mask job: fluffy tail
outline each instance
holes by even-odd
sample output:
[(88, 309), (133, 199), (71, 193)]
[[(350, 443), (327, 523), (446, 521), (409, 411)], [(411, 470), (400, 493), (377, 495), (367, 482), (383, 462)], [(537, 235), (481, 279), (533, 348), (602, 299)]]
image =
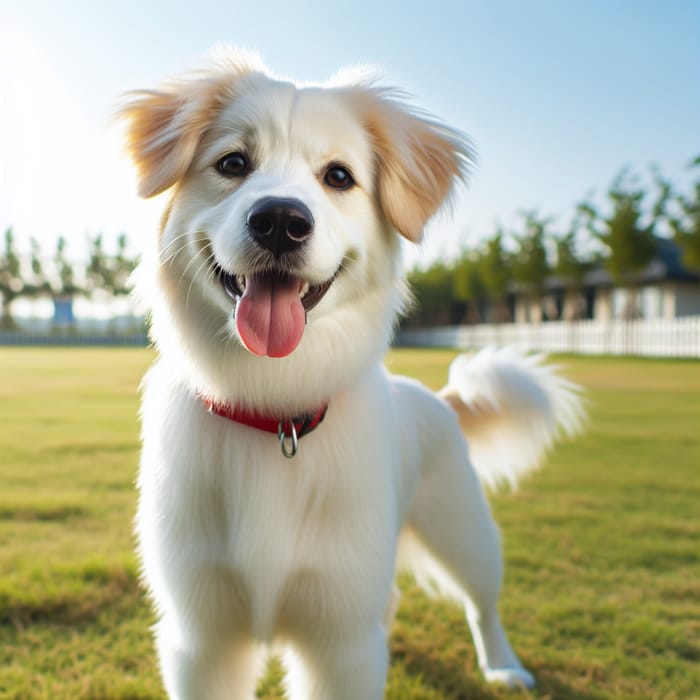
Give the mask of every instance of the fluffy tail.
[(514, 488), (522, 475), (537, 467), (544, 455), (558, 437), (574, 435), (581, 429), (585, 416), (580, 387), (558, 375), (556, 366), (545, 364), (542, 355), (525, 355), (512, 348), (487, 348), (472, 356), (462, 354), (452, 362), (447, 385), (439, 395), (454, 408), (469, 444), (471, 458), (482, 481), (492, 488), (505, 480)]

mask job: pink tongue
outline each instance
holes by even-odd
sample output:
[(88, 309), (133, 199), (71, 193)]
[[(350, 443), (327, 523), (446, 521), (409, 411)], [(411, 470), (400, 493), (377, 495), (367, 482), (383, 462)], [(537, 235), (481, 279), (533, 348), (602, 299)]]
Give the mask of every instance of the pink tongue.
[(271, 274), (257, 274), (249, 276), (246, 280), (245, 292), (237, 304), (235, 320), (239, 336), (248, 350), (260, 356), (283, 357), (293, 352), (300, 342), (304, 331), (306, 318), (305, 311), (300, 298), (300, 283), (297, 279)]

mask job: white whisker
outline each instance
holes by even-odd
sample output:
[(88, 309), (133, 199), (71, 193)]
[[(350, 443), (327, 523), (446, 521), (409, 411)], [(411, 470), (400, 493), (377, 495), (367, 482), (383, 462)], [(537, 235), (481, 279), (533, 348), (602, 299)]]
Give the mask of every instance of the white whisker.
[[(184, 238), (186, 239), (190, 234), (190, 231), (186, 231), (176, 236), (163, 247), (159, 254), (162, 263), (164, 258), (171, 256), (170, 250)], [(188, 242), (189, 241), (185, 240), (184, 245), (177, 250), (181, 250), (187, 246)]]
[[(189, 310), (189, 300), (191, 291), (195, 281), (202, 270), (206, 266), (212, 262), (215, 258), (214, 254), (210, 253), (204, 260), (201, 264), (197, 269), (195, 273), (192, 277), (189, 284), (186, 296), (185, 303), (185, 308)], [(197, 258), (193, 258), (188, 264), (183, 273), (183, 277), (191, 263)], [(205, 279), (206, 282), (206, 276)]]
[[(196, 231), (186, 231), (167, 243), (164, 247), (159, 256), (159, 266), (162, 267), (172, 264), (175, 258), (191, 244), (204, 243), (206, 248), (211, 243), (206, 235)], [(170, 250), (175, 244), (180, 242), (185, 237), (184, 242), (172, 251)]]

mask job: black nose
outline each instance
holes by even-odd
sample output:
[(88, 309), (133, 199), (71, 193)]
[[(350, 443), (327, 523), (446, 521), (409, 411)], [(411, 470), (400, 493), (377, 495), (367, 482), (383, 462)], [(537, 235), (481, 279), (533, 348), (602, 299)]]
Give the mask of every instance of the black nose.
[(255, 241), (265, 248), (270, 250), (277, 259), (283, 254), (299, 248), (312, 234), (314, 223), (313, 217), (308, 207), (298, 200), (283, 198), (267, 197), (258, 201), (250, 210), (247, 217), (247, 224), (250, 234)]

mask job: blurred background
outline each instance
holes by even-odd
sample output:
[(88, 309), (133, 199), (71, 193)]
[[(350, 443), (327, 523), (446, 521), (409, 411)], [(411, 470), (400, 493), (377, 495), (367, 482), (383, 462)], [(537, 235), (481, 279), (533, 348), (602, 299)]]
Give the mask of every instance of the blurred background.
[[(389, 368), (439, 389), (458, 350), (496, 343), (558, 353), (565, 377), (585, 387), (591, 418), (585, 435), (556, 448), (545, 468), (522, 483), (519, 491), (490, 493), (489, 499), (503, 535), (507, 579), (500, 606), (514, 646), (539, 683), (527, 696), (544, 700), (618, 700), (622, 698), (697, 699), (700, 686), (700, 433), (700, 346), (700, 2), (696, 0), (493, 0), (373, 2), (199, 0), (195, 2), (0, 0), (0, 698), (10, 700), (165, 700), (150, 632), (156, 618), (141, 586), (133, 536), (139, 442), (138, 386), (156, 351), (147, 345), (143, 312), (129, 297), (129, 274), (156, 231), (163, 200), (138, 200), (135, 180), (111, 117), (122, 92), (151, 86), (194, 65), (221, 40), (258, 51), (275, 73), (304, 81), (324, 81), (345, 64), (371, 64), (384, 70), (386, 83), (408, 90), (415, 103), (471, 136), (479, 155), (469, 187), (459, 191), (452, 210), (432, 222), (423, 245), (404, 249), (416, 300), (386, 361)], [(427, 600), (409, 577), (402, 577), (403, 600), (391, 633), (386, 700), (509, 700), (514, 696), (482, 681), (459, 605)], [(284, 698), (279, 664), (272, 663), (257, 689), (260, 700)]]
[(304, 81), (324, 81), (342, 66), (361, 63), (380, 67), (387, 83), (407, 89), (416, 103), (471, 136), (479, 162), (468, 188), (459, 191), (452, 210), (435, 218), (422, 246), (405, 248), (406, 263), (419, 301), (404, 326), (650, 318), (667, 320), (700, 314), (698, 204), (700, 137), (700, 4), (694, 0), (605, 2), (498, 1), (377, 3), (361, 0), (351, 5), (316, 1), (251, 3), (202, 1), (189, 9), (164, 2), (42, 2), (38, 0), (4, 0), (0, 6), (0, 285), (4, 326), (46, 332), (70, 328), (129, 330), (141, 314), (128, 297), (127, 275), (154, 231), (163, 202), (138, 200), (132, 168), (121, 152), (120, 132), (110, 120), (119, 96), (129, 89), (150, 87), (196, 64), (219, 41), (259, 51), (274, 73)]

